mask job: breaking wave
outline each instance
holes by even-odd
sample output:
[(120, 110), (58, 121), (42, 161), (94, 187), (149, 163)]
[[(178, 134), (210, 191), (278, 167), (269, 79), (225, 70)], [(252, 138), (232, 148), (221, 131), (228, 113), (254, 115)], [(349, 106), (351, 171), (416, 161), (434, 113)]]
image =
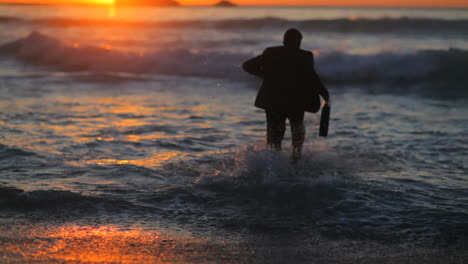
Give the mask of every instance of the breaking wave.
[(57, 27), (86, 26), (121, 27), (144, 27), (148, 28), (153, 27), (186, 27), (201, 28), (230, 29), (245, 29), (249, 30), (268, 29), (272, 29), (288, 27), (297, 27), (305, 30), (309, 30), (319, 32), (351, 32), (374, 33), (386, 33), (390, 32), (403, 33), (429, 33), (434, 34), (435, 32), (461, 34), (462, 35), (468, 35), (468, 19), (448, 20), (444, 19), (424, 18), (410, 18), (406, 17), (394, 18), (383, 17), (374, 19), (364, 18), (315, 19), (299, 20), (290, 20), (274, 17), (270, 17), (251, 19), (200, 20), (168, 21), (149, 22), (137, 21), (120, 21), (101, 19), (80, 19), (60, 18), (38, 19), (25, 19), (16, 17), (4, 16), (0, 18), (0, 23), (11, 23), (39, 25)]
[[(0, 46), (0, 54), (4, 56), (11, 56), (24, 63), (47, 67), (53, 70), (70, 72), (153, 74), (165, 74), (187, 76), (195, 76), (242, 79), (247, 77), (240, 65), (252, 54), (219, 52), (213, 51), (193, 51), (185, 49), (171, 49), (144, 54), (137, 52), (129, 52), (97, 46), (73, 46), (67, 45), (55, 38), (39, 32), (32, 32), (27, 36)], [(454, 83), (465, 84), (468, 78), (464, 71), (468, 66), (468, 51), (456, 49), (446, 50), (425, 50), (412, 53), (385, 52), (373, 54), (351, 54), (339, 51), (327, 52), (317, 54), (316, 59), (318, 71), (328, 83), (353, 84), (380, 82), (416, 83), (438, 81), (450, 81)]]
[[(201, 174), (195, 182), (197, 189), (208, 190), (215, 194), (208, 200), (204, 202), (208, 208), (216, 212), (233, 210), (232, 215), (224, 224), (227, 228), (277, 229), (281, 228), (288, 229), (290, 225), (299, 225), (304, 220), (322, 235), (333, 237), (364, 238), (384, 238), (388, 240), (412, 240), (423, 236), (425, 241), (450, 240), (444, 233), (463, 232), (463, 219), (466, 215), (454, 213), (447, 207), (441, 206), (434, 209), (424, 203), (415, 203), (408, 193), (400, 188), (402, 183), (368, 181), (360, 177), (352, 176), (358, 171), (385, 171), (395, 166), (399, 161), (382, 153), (368, 153), (359, 151), (355, 153), (339, 153), (316, 144), (312, 149), (307, 150), (300, 164), (291, 165), (289, 155), (270, 151), (261, 146), (246, 147), (240, 150), (231, 157), (226, 159), (210, 173)], [(430, 217), (443, 215), (447, 220), (430, 223)], [(418, 200), (427, 198), (423, 193)], [(249, 211), (247, 214), (237, 213), (239, 211)], [(407, 185), (411, 189), (419, 187)], [(206, 210), (204, 215), (210, 215)]]
[(234, 230), (249, 230), (253, 232), (289, 232), (298, 226), (307, 226), (311, 232), (329, 237), (368, 239), (380, 241), (409, 241), (425, 243), (455, 243), (466, 236), (466, 213), (453, 210), (453, 200), (449, 197), (435, 195), (440, 189), (438, 185), (425, 184), (411, 180), (394, 182), (390, 180), (370, 180), (356, 175), (362, 172), (369, 173), (397, 169), (405, 158), (392, 156), (384, 153), (355, 150), (351, 152), (339, 152), (318, 144), (306, 146), (303, 160), (292, 166), (287, 152), (272, 152), (263, 146), (248, 146), (228, 155), (212, 155), (203, 158), (209, 167), (187, 168), (182, 164), (167, 165), (159, 171), (172, 181), (165, 183), (152, 177), (149, 185), (146, 180), (138, 183), (136, 175), (156, 174), (144, 167), (130, 166), (117, 166), (84, 167), (80, 168), (95, 177), (117, 178), (126, 177), (132, 180), (125, 184), (108, 188), (99, 196), (63, 190), (45, 189), (30, 191), (8, 186), (0, 185), (0, 211), (20, 213), (50, 217), (72, 217), (87, 214), (108, 217), (108, 212), (130, 213), (135, 219), (142, 218), (162, 219), (182, 224), (207, 227), (207, 223), (212, 227)]

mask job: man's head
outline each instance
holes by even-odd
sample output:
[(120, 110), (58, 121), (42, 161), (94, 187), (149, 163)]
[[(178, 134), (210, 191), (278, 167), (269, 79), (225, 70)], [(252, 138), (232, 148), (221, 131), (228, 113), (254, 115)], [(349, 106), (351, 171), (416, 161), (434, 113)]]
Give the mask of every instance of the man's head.
[(287, 30), (284, 36), (284, 38), (283, 43), (285, 47), (298, 48), (300, 48), (301, 43), (302, 39), (302, 35), (299, 30), (292, 28), (288, 30)]

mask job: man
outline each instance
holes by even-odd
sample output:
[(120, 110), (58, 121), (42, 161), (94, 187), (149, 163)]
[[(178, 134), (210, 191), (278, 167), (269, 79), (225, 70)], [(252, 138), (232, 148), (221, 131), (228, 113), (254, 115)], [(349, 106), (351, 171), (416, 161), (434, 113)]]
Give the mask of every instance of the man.
[(256, 97), (255, 106), (265, 110), (267, 123), (267, 145), (272, 148), (277, 150), (281, 150), (281, 143), (284, 136), (287, 118), (291, 126), (293, 152), (292, 153), (292, 158), (295, 163), (301, 158), (302, 148), (305, 136), (304, 121), (304, 111), (315, 113), (320, 109), (320, 94), (324, 99), (326, 104), (329, 104), (329, 94), (323, 85), (314, 68), (314, 60), (313, 53), (300, 49), (302, 38), (302, 34), (296, 29), (288, 29), (284, 36), (283, 46), (267, 48), (261, 55), (249, 60), (243, 64), (243, 68), (246, 72), (264, 79)]

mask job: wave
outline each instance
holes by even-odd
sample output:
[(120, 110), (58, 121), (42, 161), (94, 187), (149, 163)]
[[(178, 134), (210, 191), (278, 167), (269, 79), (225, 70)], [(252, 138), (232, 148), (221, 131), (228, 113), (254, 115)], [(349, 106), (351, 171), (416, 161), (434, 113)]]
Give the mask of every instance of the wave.
[[(410, 184), (401, 189), (402, 183), (371, 181), (356, 174), (384, 171), (384, 175), (389, 169), (398, 169), (399, 159), (382, 153), (357, 150), (350, 153), (337, 152), (317, 144), (308, 148), (300, 163), (295, 166), (291, 165), (289, 154), (269, 151), (262, 146), (248, 146), (222, 161), (210, 171), (201, 174), (195, 182), (197, 190), (207, 190), (213, 194), (202, 204), (208, 208), (204, 212), (204, 216), (209, 216), (211, 211), (228, 213), (232, 211), (224, 224), (230, 228), (277, 229), (298, 225), (303, 221), (325, 236), (397, 241), (418, 239), (422, 237), (432, 239), (445, 239), (455, 241), (462, 236), (451, 235), (461, 231), (466, 213), (454, 212), (442, 205), (435, 208), (423, 201), (427, 198), (425, 194), (409, 191), (418, 186)], [(429, 187), (436, 192), (438, 186)]]
[[(165, 74), (185, 76), (196, 76), (243, 79), (248, 78), (239, 65), (251, 56), (250, 54), (180, 49), (170, 49), (144, 54), (136, 52), (126, 52), (99, 46), (70, 46), (63, 43), (58, 39), (38, 32), (32, 32), (27, 36), (0, 46), (0, 55), (7, 56), (12, 56), (23, 63), (46, 67), (54, 70), (66, 72), (113, 73), (150, 74)], [(464, 69), (468, 68), (468, 51), (456, 49), (446, 50), (425, 50), (412, 53), (385, 52), (374, 54), (351, 54), (339, 51), (327, 52), (317, 54), (316, 59), (317, 69), (326, 82), (332, 84), (355, 84), (384, 82), (389, 83), (416, 83), (437, 81), (464, 84), (468, 79)]]
[(20, 149), (14, 148), (9, 147), (0, 143), (0, 160), (8, 159), (13, 157), (15, 158), (19, 156), (32, 156), (36, 155), (35, 153), (28, 151)]
[(195, 51), (191, 51), (184, 49), (172, 49), (154, 53), (144, 54), (133, 52), (125, 52), (98, 46), (69, 46), (64, 44), (57, 39), (38, 32), (32, 32), (27, 36), (0, 46), (0, 54), (14, 56), (19, 60), (26, 63), (42, 66), (48, 66), (61, 71), (117, 72), (138, 73), (142, 74), (148, 73), (172, 74), (176, 75), (211, 76), (215, 77), (224, 76), (229, 76), (236, 72), (240, 71), (240, 61), (247, 59), (247, 55), (207, 52), (202, 53)]
[(0, 171), (5, 172), (9, 172), (13, 173), (19, 170), (26, 168), (39, 168), (52, 167), (57, 164), (57, 160), (52, 157), (45, 157), (37, 153), (30, 151), (1, 144), (0, 145)]
[(214, 170), (203, 173), (195, 180), (195, 186), (218, 192), (229, 191), (238, 192), (244, 190), (248, 191), (259, 188), (280, 187), (288, 188), (292, 186), (300, 185), (306, 188), (324, 188), (328, 186), (338, 189), (342, 183), (341, 178), (362, 170), (366, 172), (379, 171), (383, 168), (394, 168), (399, 162), (392, 157), (383, 153), (356, 151), (351, 154), (334, 152), (319, 143), (305, 146), (304, 156), (298, 164), (292, 164), (289, 151), (281, 152), (272, 151), (264, 145), (253, 145), (245, 146), (234, 153), (226, 156), (221, 160), (217, 160)]
[(79, 203), (94, 204), (99, 198), (90, 197), (68, 191), (50, 190), (46, 190), (26, 191), (12, 187), (4, 186), (0, 186), (0, 208), (27, 209), (35, 209), (56, 208), (62, 206)]
[(225, 155), (211, 154), (205, 159), (207, 167), (187, 167), (185, 163), (167, 165), (162, 172), (169, 182), (140, 182), (135, 176), (155, 173), (139, 166), (97, 166), (83, 168), (90, 177), (128, 177), (128, 184), (106, 189), (106, 194), (97, 197), (62, 190), (42, 190), (28, 191), (0, 185), (0, 210), (26, 212), (28, 217), (36, 215), (58, 217), (82, 217), (88, 214), (108, 219), (115, 215), (120, 222), (119, 214), (130, 215), (135, 219), (154, 219), (198, 227), (216, 227), (257, 232), (290, 232), (301, 226), (312, 232), (328, 237), (370, 239), (381, 241), (410, 241), (431, 242), (435, 239), (445, 239), (451, 243), (467, 236), (464, 230), (467, 214), (464, 210), (454, 210), (450, 197), (439, 198), (431, 193), (439, 190), (436, 185), (422, 187), (415, 182), (398, 182), (371, 180), (356, 175), (362, 173), (378, 173), (400, 168), (397, 164), (405, 158), (357, 149), (341, 152), (319, 144), (307, 146), (303, 160), (294, 166), (290, 165), (290, 158), (287, 153), (268, 150), (263, 146), (246, 146), (235, 153)]
[(165, 21), (153, 22), (116, 20), (102, 19), (81, 19), (59, 18), (35, 19), (25, 19), (17, 17), (3, 16), (0, 19), (0, 23), (9, 23), (39, 25), (54, 27), (91, 26), (114, 27), (183, 27), (206, 28), (231, 29), (246, 29), (251, 30), (283, 28), (288, 27), (296, 27), (301, 29), (322, 32), (351, 32), (374, 33), (399, 32), (404, 33), (433, 33), (438, 32), (455, 33), (464, 35), (468, 35), (468, 19), (462, 19), (452, 20), (429, 18), (410, 18), (406, 17), (394, 18), (378, 18), (374, 19), (362, 18), (317, 19), (297, 20), (290, 20), (274, 17), (270, 17), (250, 19), (201, 20)]
[(58, 190), (50, 189), (26, 191), (12, 186), (0, 185), (0, 210), (10, 210), (31, 212), (33, 211), (40, 212), (57, 212), (66, 216), (71, 216), (74, 214), (87, 213), (85, 212), (94, 213), (102, 209), (106, 211), (133, 210), (144, 210), (143, 207), (136, 205), (129, 201), (122, 199), (122, 197), (108, 196), (93, 196), (65, 190)]

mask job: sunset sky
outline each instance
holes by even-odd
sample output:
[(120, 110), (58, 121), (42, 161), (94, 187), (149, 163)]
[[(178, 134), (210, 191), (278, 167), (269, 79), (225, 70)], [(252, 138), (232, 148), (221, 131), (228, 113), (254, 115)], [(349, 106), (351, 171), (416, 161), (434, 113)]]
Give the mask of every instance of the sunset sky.
[[(291, 6), (296, 5), (303, 6), (307, 5), (314, 6), (381, 6), (404, 7), (468, 7), (468, 0), (388, 0), (384, 2), (380, 2), (373, 0), (338, 0), (334, 1), (324, 0), (233, 0), (233, 2), (242, 5), (287, 5)], [(114, 0), (0, 0), (0, 3), (42, 3), (46, 4), (63, 3), (86, 3), (107, 4), (112, 2)], [(219, 1), (215, 0), (179, 0), (177, 1), (183, 5), (210, 5)]]

